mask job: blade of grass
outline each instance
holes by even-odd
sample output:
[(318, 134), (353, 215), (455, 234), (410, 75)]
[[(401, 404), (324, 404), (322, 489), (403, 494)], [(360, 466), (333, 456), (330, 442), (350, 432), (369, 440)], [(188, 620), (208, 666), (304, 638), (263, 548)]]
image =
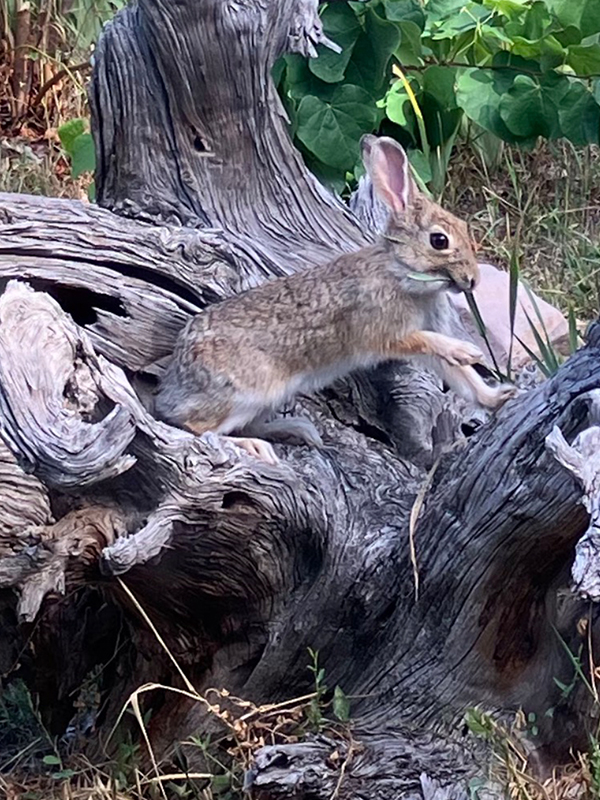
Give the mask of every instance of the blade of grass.
[(544, 363), (536, 353), (527, 346), (523, 340), (519, 337), (515, 335), (516, 339), (523, 348), (545, 376), (545, 377), (550, 378), (552, 374), (548, 369)]
[(578, 342), (579, 340), (577, 326), (577, 322), (574, 307), (570, 304), (568, 314), (569, 338), (569, 351), (571, 355), (576, 352), (578, 348)]
[[(548, 355), (548, 366), (552, 367), (555, 372), (558, 369), (559, 365), (555, 350), (547, 330), (545, 323), (535, 296), (527, 283), (523, 280), (523, 285), (527, 293), (545, 338), (545, 344)], [(534, 335), (539, 332), (526, 313), (529, 323)]]
[[(147, 748), (156, 777), (160, 776), (158, 765), (143, 718), (139, 701), (139, 695), (134, 692), (131, 696), (129, 701), (141, 731), (145, 743)], [(159, 790), (164, 800), (168, 800), (165, 789), (159, 781)]]
[(582, 681), (584, 685), (593, 697), (594, 695), (594, 689), (587, 678), (582, 666), (580, 657), (577, 656), (572, 652), (567, 643), (563, 638), (557, 628), (553, 624), (552, 627), (560, 643), (564, 649), (577, 675)]
[(407, 94), (416, 118), (421, 140), (421, 146), (428, 163), (431, 163), (430, 158), (430, 145), (428, 140), (424, 118), (421, 110), (413, 90), (408, 80), (398, 65), (394, 64), (392, 68), (393, 74), (400, 79)]
[(515, 330), (515, 323), (520, 271), (519, 259), (517, 246), (514, 246), (511, 251), (509, 270), (509, 313), (510, 335), (510, 342), (507, 363), (507, 376), (509, 380), (511, 379), (513, 350)]
[(506, 376), (501, 372), (494, 354), (487, 334), (487, 330), (473, 294), (471, 293), (465, 293), (465, 297), (480, 334), (484, 340), (487, 348), (498, 379), (502, 381), (506, 379)]
[(542, 359), (551, 374), (555, 374), (559, 367), (559, 363), (552, 345), (543, 339), (537, 327), (525, 309), (523, 309), (529, 325)]

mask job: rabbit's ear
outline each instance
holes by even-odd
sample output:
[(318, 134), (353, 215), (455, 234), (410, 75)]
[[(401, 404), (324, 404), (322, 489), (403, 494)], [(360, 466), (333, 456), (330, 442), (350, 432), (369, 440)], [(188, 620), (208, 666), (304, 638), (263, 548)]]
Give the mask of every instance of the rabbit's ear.
[(407, 156), (402, 147), (394, 140), (388, 137), (364, 136), (361, 142), (363, 161), (370, 177), (377, 195), (394, 213), (403, 214), (411, 203), (414, 189)]

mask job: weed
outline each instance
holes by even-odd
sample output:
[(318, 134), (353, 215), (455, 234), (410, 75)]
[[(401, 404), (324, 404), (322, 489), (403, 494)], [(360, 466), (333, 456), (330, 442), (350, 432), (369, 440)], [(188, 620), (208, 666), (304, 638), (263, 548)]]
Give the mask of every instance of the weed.
[[(590, 733), (588, 751), (574, 755), (573, 762), (555, 770), (550, 777), (544, 781), (537, 780), (530, 766), (526, 739), (534, 740), (539, 734), (540, 723), (536, 714), (532, 712), (526, 714), (521, 709), (515, 714), (513, 722), (509, 724), (478, 708), (470, 708), (465, 715), (465, 724), (472, 734), (488, 743), (494, 758), (494, 774), (507, 788), (509, 797), (520, 800), (567, 800), (574, 797), (600, 798), (600, 729)], [(584, 667), (582, 646), (577, 654), (573, 653), (559, 633), (555, 632), (573, 668), (573, 678), (568, 684), (555, 679), (563, 702), (570, 696), (578, 684), (583, 685), (591, 700), (589, 719), (597, 719), (600, 711), (600, 698), (596, 689), (595, 680), (598, 670), (591, 660), (591, 629), (588, 618), (580, 621), (583, 633), (588, 632), (589, 668), (589, 677)], [(548, 708), (545, 717), (554, 717), (555, 708)], [(477, 785), (470, 794), (476, 795)]]
[(517, 252), (521, 279), (525, 277), (542, 297), (578, 319), (587, 320), (597, 317), (600, 274), (600, 153), (599, 147), (576, 148), (565, 142), (541, 142), (531, 153), (504, 146), (500, 164), (495, 171), (489, 168), (474, 146), (457, 144), (457, 157), (453, 159), (443, 201), (462, 216), (467, 217), (485, 257), (501, 265), (509, 265)]

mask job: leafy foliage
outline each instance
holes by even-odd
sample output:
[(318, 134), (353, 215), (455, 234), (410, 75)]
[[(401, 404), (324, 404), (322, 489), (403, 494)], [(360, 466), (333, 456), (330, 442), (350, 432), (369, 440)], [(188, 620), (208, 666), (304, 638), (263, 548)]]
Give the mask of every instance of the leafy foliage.
[[(361, 174), (359, 141), (362, 134), (376, 132), (392, 135), (412, 151), (412, 165), (436, 193), (442, 190), (451, 149), (459, 132), (484, 141), (494, 150), (494, 139), (530, 148), (540, 136), (550, 140), (565, 138), (577, 146), (599, 142), (600, 124), (600, 3), (593, 0), (399, 0), (323, 3), (320, 11), (325, 34), (343, 49), (339, 54), (320, 44), (315, 60), (287, 54), (275, 68), (279, 89), (291, 122), (291, 130), (310, 167), (324, 180), (339, 191)], [(392, 64), (402, 67), (397, 79), (392, 79)]]
[[(95, 149), (92, 136), (88, 129), (89, 125), (88, 120), (81, 118), (76, 118), (68, 121), (59, 127), (58, 133), (62, 147), (70, 159), (72, 177), (76, 178), (85, 173), (94, 172), (95, 168)], [(94, 195), (94, 188), (93, 183), (90, 187), (90, 200)]]

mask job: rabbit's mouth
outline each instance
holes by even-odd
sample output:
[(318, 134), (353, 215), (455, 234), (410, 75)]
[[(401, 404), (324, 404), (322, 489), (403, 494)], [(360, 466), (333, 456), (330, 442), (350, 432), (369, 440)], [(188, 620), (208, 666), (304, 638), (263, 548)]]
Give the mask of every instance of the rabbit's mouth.
[(476, 279), (469, 277), (465, 277), (461, 279), (458, 279), (452, 276), (448, 275), (448, 290), (454, 293), (472, 293), (476, 284)]

